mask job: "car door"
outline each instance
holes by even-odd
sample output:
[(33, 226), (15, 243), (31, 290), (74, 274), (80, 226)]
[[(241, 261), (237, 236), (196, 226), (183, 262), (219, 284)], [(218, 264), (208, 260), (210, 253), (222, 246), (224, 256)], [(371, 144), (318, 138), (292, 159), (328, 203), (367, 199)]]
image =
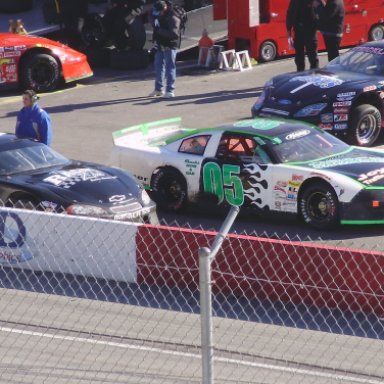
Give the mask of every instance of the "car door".
[(202, 165), (200, 179), (200, 191), (204, 193), (214, 194), (218, 197), (219, 203), (227, 203), (233, 205), (250, 207), (263, 210), (271, 208), (272, 200), (272, 184), (271, 186), (272, 165), (269, 158), (255, 138), (250, 135), (228, 132), (224, 132), (221, 138), (214, 158), (206, 158)]

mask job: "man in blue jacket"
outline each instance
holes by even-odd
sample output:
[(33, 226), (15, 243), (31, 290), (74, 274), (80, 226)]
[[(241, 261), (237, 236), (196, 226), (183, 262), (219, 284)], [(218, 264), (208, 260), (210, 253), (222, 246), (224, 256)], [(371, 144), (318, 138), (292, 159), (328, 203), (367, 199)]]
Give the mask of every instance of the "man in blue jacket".
[(52, 139), (52, 135), (51, 120), (47, 112), (40, 108), (37, 102), (39, 98), (33, 90), (28, 90), (22, 93), (23, 108), (19, 112), (17, 118), (16, 131), (15, 133), (18, 138), (30, 138), (50, 146)]

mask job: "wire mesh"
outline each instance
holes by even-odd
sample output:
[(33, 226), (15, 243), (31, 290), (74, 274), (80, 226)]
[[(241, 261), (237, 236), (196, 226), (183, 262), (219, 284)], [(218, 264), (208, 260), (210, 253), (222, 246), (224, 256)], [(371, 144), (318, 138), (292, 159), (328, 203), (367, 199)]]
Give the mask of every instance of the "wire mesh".
[[(212, 244), (215, 233), (187, 228), (145, 225), (88, 218), (78, 218), (68, 215), (32, 210), (0, 208), (0, 383), (201, 383), (198, 248)], [(384, 383), (382, 357), (384, 332), (382, 320), (384, 304), (383, 283), (384, 258), (382, 252), (353, 249), (337, 246), (303, 244), (296, 238), (292, 241), (233, 234), (226, 239), (213, 264), (213, 311), (215, 362), (215, 383)]]

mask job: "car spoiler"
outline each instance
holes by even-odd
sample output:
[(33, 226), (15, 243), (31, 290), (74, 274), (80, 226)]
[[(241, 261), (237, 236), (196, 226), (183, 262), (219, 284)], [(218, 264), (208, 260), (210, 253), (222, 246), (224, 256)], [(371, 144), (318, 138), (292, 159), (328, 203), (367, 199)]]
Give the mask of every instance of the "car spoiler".
[(113, 141), (115, 146), (137, 148), (137, 144), (147, 144), (151, 141), (156, 141), (156, 139), (161, 137), (165, 134), (170, 134), (175, 133), (180, 130), (181, 126), (181, 118), (171, 118), (158, 121), (137, 125), (119, 130), (112, 133)]

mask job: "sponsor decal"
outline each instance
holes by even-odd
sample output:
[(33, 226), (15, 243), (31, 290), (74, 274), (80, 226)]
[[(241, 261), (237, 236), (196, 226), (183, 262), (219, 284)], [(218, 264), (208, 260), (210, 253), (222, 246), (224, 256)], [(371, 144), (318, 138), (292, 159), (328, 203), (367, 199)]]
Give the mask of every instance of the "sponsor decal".
[(186, 174), (186, 175), (190, 175), (192, 176), (196, 174), (196, 172), (197, 166), (201, 163), (197, 160), (192, 160), (186, 159), (185, 161), (185, 165), (187, 169)]
[(292, 101), (288, 99), (280, 99), (276, 102), (280, 105), (291, 105), (292, 103)]
[(325, 114), (321, 114), (320, 117), (322, 123), (329, 123), (333, 122), (333, 114), (331, 113), (327, 113)]
[(334, 115), (334, 121), (337, 122), (341, 122), (348, 121), (348, 115), (346, 114), (338, 114)]
[(340, 114), (347, 113), (349, 112), (349, 108), (335, 108), (334, 111), (335, 114)]
[(114, 218), (116, 220), (132, 220), (137, 219), (150, 213), (150, 208), (141, 208), (143, 209), (133, 212), (115, 215)]
[(283, 188), (287, 187), (288, 184), (287, 181), (277, 181), (276, 185), (279, 187)]
[(321, 89), (327, 89), (335, 87), (343, 84), (343, 80), (330, 76), (316, 74), (318, 75), (314, 75), (298, 76), (289, 80), (292, 81), (296, 81), (303, 82), (304, 84), (292, 90), (290, 93), (293, 94), (307, 87), (312, 85), (317, 87)]
[(291, 190), (291, 188), (294, 189), (298, 189), (302, 183), (301, 181), (292, 181), (294, 180), (288, 182), (289, 190)]
[(348, 128), (348, 124), (346, 123), (343, 123), (339, 124), (334, 124), (334, 129), (337, 130), (344, 130)]
[(363, 88), (363, 92), (367, 92), (372, 91), (377, 89), (377, 86), (375, 85), (370, 85), (372, 86), (368, 86)]
[(85, 182), (83, 181), (92, 182), (97, 182), (101, 181), (106, 180), (116, 179), (116, 176), (112, 176), (106, 173), (96, 169), (86, 168), (80, 168), (67, 171), (61, 171), (44, 179), (43, 181), (66, 189), (69, 189), (80, 182)]
[(126, 196), (124, 195), (114, 195), (109, 198), (109, 202), (114, 203), (122, 202), (126, 200)]
[(361, 175), (359, 176), (358, 181), (366, 185), (370, 185), (380, 180), (384, 179), (384, 168), (380, 168)]
[(353, 100), (354, 97), (350, 96), (346, 96), (348, 97), (337, 97), (337, 101), (348, 101)]
[(333, 103), (333, 107), (343, 107), (350, 106), (352, 105), (352, 101), (338, 101), (340, 102), (335, 102)]
[(302, 181), (304, 180), (304, 176), (300, 175), (297, 175), (293, 174), (292, 176), (292, 180), (295, 181)]
[(353, 92), (349, 92), (339, 93), (338, 92), (337, 97), (346, 97), (355, 96), (356, 94), (356, 93), (354, 90)]
[(289, 141), (298, 139), (306, 136), (310, 134), (310, 130), (304, 129), (303, 130), (299, 130), (292, 133), (288, 135), (287, 135), (285, 139)]
[(324, 130), (332, 130), (333, 128), (333, 124), (319, 124), (319, 127)]
[(277, 115), (282, 116), (288, 116), (289, 114), (289, 112), (272, 108), (262, 108), (262, 112), (265, 113), (269, 114), (268, 113)]
[(350, 157), (346, 158), (343, 158), (329, 159), (321, 161), (310, 163), (310, 166), (317, 169), (329, 168), (333, 167), (353, 164), (372, 163), (378, 162), (379, 163), (384, 163), (384, 158), (382, 157), (361, 157), (355, 158)]
[(261, 130), (270, 130), (275, 128), (281, 125), (281, 122), (269, 120), (265, 120), (261, 119), (259, 120), (251, 121), (247, 120), (234, 123), (234, 127), (240, 128), (252, 126), (253, 128)]
[(0, 264), (12, 264), (24, 262), (32, 259), (33, 257), (26, 243), (27, 241), (27, 230), (20, 216), (15, 213), (2, 212), (0, 215)]
[(382, 48), (365, 46), (361, 46), (361, 47), (354, 48), (354, 51), (357, 52), (361, 52), (373, 54), (380, 55), (384, 55), (384, 49)]

